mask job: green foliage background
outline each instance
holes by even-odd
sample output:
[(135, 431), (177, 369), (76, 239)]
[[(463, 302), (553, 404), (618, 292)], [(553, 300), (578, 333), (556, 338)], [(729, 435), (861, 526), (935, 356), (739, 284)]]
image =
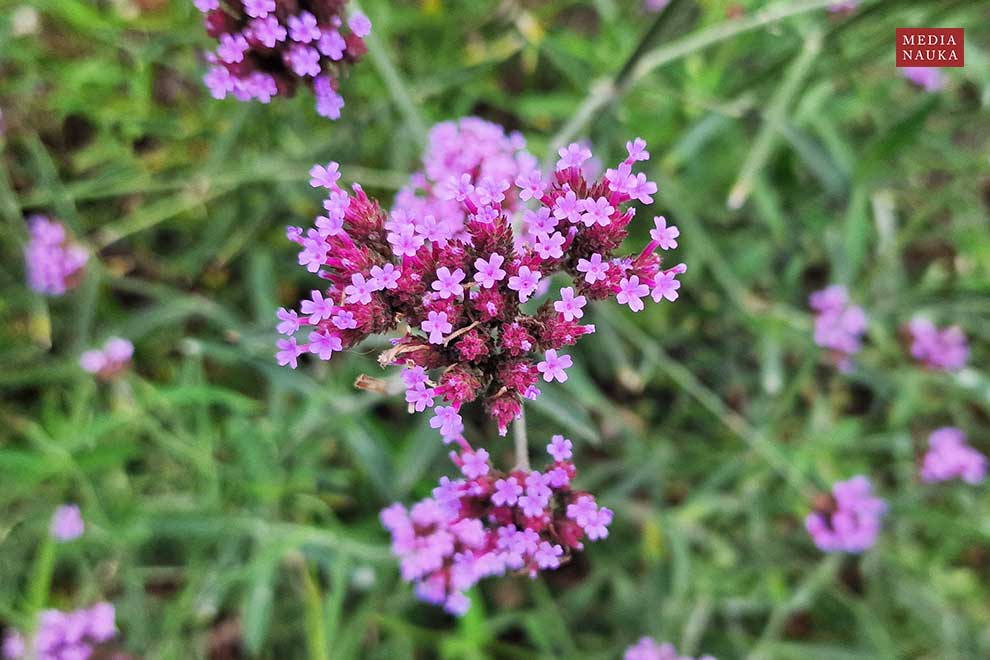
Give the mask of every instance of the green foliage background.
[[(749, 1), (678, 0), (656, 20), (635, 1), (364, 0), (375, 29), (370, 55), (342, 86), (347, 104), (339, 123), (319, 119), (307, 94), (265, 106), (212, 101), (199, 84), (207, 38), (188, 0), (0, 0), (0, 106), (8, 124), (0, 178), (0, 620), (24, 628), (40, 606), (74, 608), (107, 597), (118, 606), (121, 648), (137, 658), (615, 658), (642, 634), (673, 641), (686, 653), (757, 659), (987, 658), (990, 653), (990, 498), (985, 487), (919, 485), (916, 462), (933, 427), (959, 425), (984, 452), (990, 451), (990, 216), (990, 36), (988, 3), (956, 0), (866, 2), (854, 15), (829, 15), (823, 0)], [(399, 578), (376, 513), (393, 500), (414, 501), (451, 467), (424, 416), (407, 416), (402, 400), (353, 389), (358, 373), (386, 377), (373, 360), (384, 340), (371, 341), (346, 357), (289, 372), (273, 362), (274, 310), (297, 300), (315, 281), (297, 265), (283, 227), (309, 224), (320, 203), (305, 174), (314, 161), (340, 160), (343, 173), (386, 201), (416, 168), (425, 128), (433, 122), (475, 113), (523, 132), (539, 157), (565, 138), (588, 137), (606, 165), (621, 157), (626, 139), (645, 137), (654, 156), (646, 171), (661, 185), (656, 208), (683, 229), (678, 256), (689, 263), (680, 301), (633, 314), (611, 303), (590, 310), (599, 332), (579, 343), (567, 386), (550, 386), (528, 415), (534, 452), (556, 431), (575, 439), (581, 483), (617, 512), (611, 536), (555, 575), (485, 582), (469, 615), (458, 622), (415, 600)], [(893, 509), (877, 547), (860, 558), (826, 557), (814, 549), (801, 524), (814, 494), (855, 473), (869, 473)], [(96, 251), (82, 287), (61, 299), (44, 299), (26, 290), (20, 253), (26, 212), (51, 212)], [(871, 314), (869, 338), (855, 374), (837, 375), (813, 344), (806, 295), (829, 281), (845, 283)], [(966, 67), (947, 70), (947, 89), (930, 95), (906, 82), (893, 67), (895, 26), (966, 27)], [(919, 311), (963, 326), (974, 345), (970, 367), (958, 375), (927, 374), (911, 362), (898, 339), (898, 326)], [(78, 354), (112, 334), (133, 338), (137, 349), (133, 372), (111, 385), (96, 384), (77, 367)], [(49, 574), (45, 536), (52, 509), (64, 501), (80, 502), (89, 527), (82, 540), (57, 547)], [(502, 460), (510, 449), (481, 413), (473, 412), (468, 430)], [(16, 36), (27, 6), (40, 12), (38, 33)], [(644, 242), (649, 216), (644, 208), (631, 240)]]

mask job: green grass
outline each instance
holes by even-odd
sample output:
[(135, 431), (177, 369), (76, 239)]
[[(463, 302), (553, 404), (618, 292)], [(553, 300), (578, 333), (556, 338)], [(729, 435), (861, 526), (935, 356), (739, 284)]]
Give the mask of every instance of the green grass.
[[(118, 605), (122, 648), (141, 658), (615, 658), (642, 634), (672, 641), (685, 653), (756, 659), (987, 658), (990, 650), (990, 500), (985, 487), (920, 485), (916, 461), (931, 428), (960, 425), (983, 452), (990, 452), (990, 173), (990, 44), (986, 8), (964, 0), (869, 2), (847, 19), (827, 14), (820, 0), (765, 3), (676, 0), (655, 24), (633, 0), (537, 2), (363, 1), (375, 27), (372, 52), (343, 85), (347, 105), (339, 123), (317, 118), (308, 95), (263, 106), (212, 101), (202, 89), (200, 52), (210, 44), (187, 0), (27, 0), (42, 15), (39, 35), (11, 36), (15, 2), (0, 2), (0, 106), (9, 125), (0, 171), (0, 576), (0, 620), (25, 628), (38, 607), (74, 608), (105, 597)], [(535, 581), (515, 577), (481, 584), (470, 615), (457, 622), (417, 602), (398, 576), (376, 513), (393, 500), (413, 501), (451, 468), (423, 416), (408, 417), (400, 400), (353, 389), (357, 374), (384, 376), (373, 359), (385, 339), (371, 341), (342, 359), (289, 372), (273, 360), (274, 309), (295, 302), (312, 284), (283, 235), (285, 224), (308, 224), (320, 203), (306, 182), (310, 164), (331, 159), (385, 201), (417, 166), (425, 126), (476, 113), (522, 131), (538, 156), (575, 137), (588, 137), (607, 164), (638, 134), (650, 143), (649, 175), (661, 184), (656, 208), (683, 229), (679, 256), (689, 263), (680, 301), (634, 315), (611, 303), (589, 311), (600, 332), (579, 343), (567, 387), (551, 386), (527, 414), (532, 447), (559, 431), (575, 439), (581, 483), (617, 512), (611, 535), (564, 569)], [(877, 547), (859, 559), (817, 553), (801, 526), (811, 495), (855, 473), (869, 473), (893, 509)], [(79, 290), (56, 300), (26, 290), (20, 254), (26, 212), (55, 214), (99, 253)], [(869, 341), (854, 375), (826, 368), (812, 341), (806, 295), (828, 281), (845, 283), (871, 314)], [(899, 77), (892, 62), (895, 26), (966, 27), (967, 63), (938, 95), (924, 94)], [(898, 326), (919, 311), (964, 327), (974, 346), (969, 368), (956, 376), (924, 373), (899, 344)], [(133, 373), (110, 385), (96, 384), (76, 367), (78, 354), (112, 333), (132, 338), (138, 348)], [(75, 544), (51, 546), (44, 540), (52, 509), (70, 499), (81, 504), (89, 531)], [(499, 460), (512, 451), (479, 410), (465, 421)], [(646, 235), (645, 219), (632, 230), (638, 245)], [(746, 8), (742, 19), (727, 18), (729, 6)]]

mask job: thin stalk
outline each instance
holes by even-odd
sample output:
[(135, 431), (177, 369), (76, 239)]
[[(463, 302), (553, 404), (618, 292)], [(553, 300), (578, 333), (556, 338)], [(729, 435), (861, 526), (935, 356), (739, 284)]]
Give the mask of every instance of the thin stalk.
[(530, 466), (528, 454), (528, 441), (525, 414), (525, 409), (521, 407), (520, 416), (513, 421), (513, 431), (516, 460), (516, 464), (515, 469), (527, 472), (530, 471)]

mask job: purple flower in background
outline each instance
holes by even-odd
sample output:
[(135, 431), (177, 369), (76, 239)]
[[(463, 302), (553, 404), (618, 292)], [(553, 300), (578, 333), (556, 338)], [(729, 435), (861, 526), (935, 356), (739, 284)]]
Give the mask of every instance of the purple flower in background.
[(967, 363), (969, 355), (969, 346), (965, 335), (959, 326), (950, 326), (939, 330), (929, 319), (915, 318), (908, 325), (908, 332), (911, 337), (911, 353), (914, 358), (928, 368), (934, 370), (952, 372), (961, 370)]
[(814, 330), (814, 340), (816, 344), (830, 351), (832, 359), (840, 370), (847, 371), (852, 368), (852, 358), (861, 348), (863, 335), (866, 331), (868, 318), (862, 307), (851, 304), (845, 286), (833, 285), (811, 294), (809, 301), (811, 308), (815, 311)]
[(832, 13), (854, 12), (859, 6), (861, 0), (842, 0), (840, 1), (834, 2), (828, 6), (828, 11)]
[[(651, 637), (644, 636), (637, 641), (637, 643), (627, 648), (623, 656), (623, 660), (694, 660), (692, 657), (679, 655), (673, 644), (667, 643), (658, 643)], [(714, 656), (708, 655), (701, 656), (696, 660), (715, 660)]]
[(79, 507), (74, 504), (67, 504), (58, 507), (54, 513), (51, 521), (50, 530), (51, 536), (58, 541), (65, 542), (73, 540), (81, 536), (84, 532), (85, 526)]
[(921, 87), (928, 92), (935, 92), (941, 90), (944, 86), (944, 80), (941, 68), (935, 67), (899, 67), (900, 73), (908, 80), (914, 84)]
[(970, 484), (982, 483), (987, 476), (988, 464), (986, 456), (967, 444), (965, 432), (955, 427), (942, 427), (932, 432), (928, 438), (929, 449), (924, 458), (920, 473), (922, 481), (929, 483), (940, 482), (955, 479), (961, 479)]
[(835, 552), (858, 553), (865, 551), (875, 544), (887, 506), (883, 500), (873, 496), (872, 487), (868, 479), (863, 476), (857, 476), (843, 482), (838, 482), (833, 485), (831, 498), (816, 511), (807, 516), (805, 522), (806, 528), (818, 548), (824, 552)]
[(643, 6), (645, 11), (653, 13), (659, 13), (669, 5), (670, 0), (644, 0)]
[(29, 230), (29, 240), (24, 250), (28, 284), (33, 290), (47, 295), (58, 296), (77, 286), (81, 280), (82, 270), (88, 260), (89, 254), (84, 248), (70, 241), (64, 225), (39, 214), (28, 218)]
[(67, 612), (51, 609), (39, 613), (37, 629), (32, 640), (27, 640), (16, 631), (6, 633), (3, 646), (3, 656), (8, 659), (29, 658), (33, 660), (85, 660), (93, 655), (95, 647), (112, 639), (117, 635), (114, 606), (107, 602), (100, 602), (89, 608)]
[(338, 91), (341, 76), (368, 51), (364, 39), (370, 33), (371, 25), (367, 17), (359, 13), (352, 16), (345, 27), (343, 17), (346, 0), (330, 3), (314, 0), (299, 0), (281, 8), (275, 0), (231, 0), (222, 5), (216, 0), (192, 0), (203, 14), (207, 33), (219, 42), (216, 51), (207, 55), (210, 67), (203, 79), (212, 96), (219, 100), (231, 95), (241, 101), (269, 102), (274, 96), (291, 96), (300, 85), (312, 88), (318, 115), (338, 119), (344, 102)]
[(117, 337), (111, 337), (105, 343), (102, 349), (92, 349), (85, 352), (80, 356), (79, 363), (83, 370), (98, 377), (102, 380), (109, 380), (118, 375), (127, 368), (131, 361), (134, 349), (133, 344), (128, 340)]

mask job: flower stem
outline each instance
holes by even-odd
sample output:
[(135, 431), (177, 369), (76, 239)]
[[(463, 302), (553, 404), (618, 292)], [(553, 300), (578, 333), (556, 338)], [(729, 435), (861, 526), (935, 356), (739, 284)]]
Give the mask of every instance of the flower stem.
[(526, 426), (525, 412), (524, 408), (520, 408), (520, 414), (513, 422), (513, 432), (516, 460), (516, 465), (515, 469), (530, 472), (530, 467), (528, 453), (528, 442)]

